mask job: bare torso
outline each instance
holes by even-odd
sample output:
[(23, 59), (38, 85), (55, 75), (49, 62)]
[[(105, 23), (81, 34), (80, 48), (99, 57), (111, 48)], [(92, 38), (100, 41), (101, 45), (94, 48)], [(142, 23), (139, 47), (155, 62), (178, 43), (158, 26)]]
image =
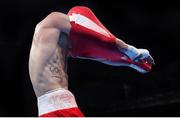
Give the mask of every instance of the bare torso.
[[(69, 30), (60, 33), (60, 37), (58, 40), (57, 45), (53, 48), (48, 47), (49, 45), (46, 46), (50, 49), (45, 49), (51, 51), (44, 51), (46, 52), (40, 51), (41, 46), (37, 35), (38, 35), (42, 32), (36, 28), (36, 29), (33, 40), (30, 55), (29, 62), (29, 66), (30, 76), (35, 93), (38, 98), (40, 96), (51, 90), (59, 88), (63, 88), (68, 89), (68, 76), (66, 70), (67, 72), (67, 60), (69, 51), (68, 48), (69, 43), (68, 42), (68, 34)], [(70, 29), (70, 24), (68, 24), (68, 28), (66, 29)], [(43, 31), (42, 33), (47, 33)]]

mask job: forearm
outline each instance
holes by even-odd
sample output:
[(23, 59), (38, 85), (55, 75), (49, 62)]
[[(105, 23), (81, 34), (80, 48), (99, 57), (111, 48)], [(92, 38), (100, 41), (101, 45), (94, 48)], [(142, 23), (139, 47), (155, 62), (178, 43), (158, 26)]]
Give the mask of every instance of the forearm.
[(123, 50), (128, 48), (128, 44), (123, 41), (120, 39), (116, 38), (116, 47), (117, 45), (118, 49)]
[(138, 57), (136, 56), (140, 53), (138, 53), (138, 49), (135, 47), (126, 43), (120, 39), (117, 38), (116, 41), (116, 45), (120, 51), (121, 51), (127, 55), (132, 59), (134, 59), (136, 57)]

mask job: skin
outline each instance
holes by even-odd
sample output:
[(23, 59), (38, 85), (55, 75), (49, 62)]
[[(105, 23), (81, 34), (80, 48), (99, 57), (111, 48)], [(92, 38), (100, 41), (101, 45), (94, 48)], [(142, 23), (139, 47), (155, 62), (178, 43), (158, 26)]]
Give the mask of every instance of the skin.
[(31, 48), (29, 62), (29, 68), (30, 76), (35, 93), (38, 98), (40, 96), (51, 90), (58, 88), (63, 88), (68, 89), (68, 77), (66, 72), (67, 68), (67, 60), (69, 53), (69, 47), (67, 37), (69, 33), (71, 26), (69, 22), (69, 17), (64, 14), (56, 12), (54, 12), (49, 15), (42, 21), (36, 26), (33, 38), (32, 46)]
[[(70, 21), (68, 16), (62, 13), (58, 12), (54, 12), (50, 14), (44, 19), (39, 23), (37, 25), (34, 33), (33, 40), (30, 53), (29, 64), (29, 69), (31, 81), (36, 95), (38, 97), (53, 89), (61, 88), (68, 89), (68, 76), (66, 70), (67, 72), (67, 58), (69, 57), (70, 53), (69, 49), (71, 47), (69, 42), (68, 37), (71, 27)], [(128, 44), (117, 38), (116, 43), (119, 49), (123, 49), (123, 50), (128, 48)]]

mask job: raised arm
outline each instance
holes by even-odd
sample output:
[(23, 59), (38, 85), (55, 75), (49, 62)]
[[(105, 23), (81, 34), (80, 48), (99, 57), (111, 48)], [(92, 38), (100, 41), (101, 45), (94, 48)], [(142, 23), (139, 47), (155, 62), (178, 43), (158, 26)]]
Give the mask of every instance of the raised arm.
[[(38, 48), (38, 51), (40, 51), (40, 52), (36, 52), (41, 54), (39, 55), (44, 55), (43, 57), (44, 59), (48, 59), (51, 55), (52, 53), (55, 49), (57, 45), (60, 38), (59, 38), (61, 33), (68, 33), (70, 28), (70, 23), (68, 27), (68, 17), (65, 15), (61, 13), (57, 12), (54, 12), (49, 15), (36, 26), (35, 31), (33, 38), (33, 43), (36, 48)], [(45, 53), (41, 53), (41, 52), (47, 52)]]
[(150, 54), (148, 50), (144, 49), (138, 49), (135, 47), (131, 45), (126, 44), (125, 42), (119, 39), (110, 32), (98, 19), (93, 12), (89, 8), (82, 6), (76, 6), (71, 9), (68, 13), (69, 19), (70, 17), (70, 22), (72, 26), (70, 34), (70, 38), (72, 47), (71, 53), (73, 57), (96, 60), (109, 65), (118, 66), (128, 66), (133, 68), (143, 73), (149, 72), (151, 69), (151, 67), (154, 63), (154, 61)]

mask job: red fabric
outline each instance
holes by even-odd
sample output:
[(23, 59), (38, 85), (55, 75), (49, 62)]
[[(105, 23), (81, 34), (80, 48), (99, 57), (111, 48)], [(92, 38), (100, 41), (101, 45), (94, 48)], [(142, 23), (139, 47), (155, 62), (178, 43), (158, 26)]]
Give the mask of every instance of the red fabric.
[(122, 56), (123, 56), (118, 50), (115, 43), (115, 39), (116, 37), (107, 30), (103, 25), (96, 17), (90, 9), (86, 7), (78, 6), (77, 7), (73, 7), (69, 12), (68, 15), (72, 15), (72, 13), (76, 13), (85, 16), (90, 19), (97, 24), (107, 32), (111, 36), (109, 37), (108, 37), (95, 31), (89, 29), (78, 24), (75, 24), (75, 22), (71, 22), (72, 27), (71, 30), (70, 35), (70, 39), (72, 47), (71, 54), (72, 52), (72, 56), (76, 57), (77, 56), (93, 58), (103, 58), (108, 60), (117, 61), (125, 61), (120, 58)]
[(146, 71), (150, 71), (152, 65), (146, 62), (148, 61), (144, 60), (140, 61), (142, 62), (135, 62), (131, 60), (128, 56), (121, 52), (119, 50), (116, 46), (115, 39), (117, 38), (107, 30), (103, 25), (96, 17), (93, 13), (89, 8), (80, 6), (75, 6), (77, 7), (73, 7), (68, 13), (69, 16), (73, 14), (73, 13), (80, 14), (90, 19), (91, 20), (106, 31), (111, 36), (109, 37), (99, 33), (94, 30), (89, 29), (72, 21), (71, 24), (72, 25), (69, 38), (70, 38), (71, 46), (72, 44), (71, 55), (74, 57), (80, 57), (96, 59), (96, 60), (99, 59), (98, 61), (104, 60), (111, 62), (124, 63), (128, 65), (131, 64), (138, 66), (140, 68), (141, 68)]
[(80, 6), (75, 6), (77, 7), (73, 7), (73, 8), (69, 10), (68, 15), (72, 15), (73, 13), (80, 14), (87, 17), (88, 18), (94, 22), (99, 26), (105, 30), (110, 36), (110, 38), (106, 37), (104, 37), (100, 34), (94, 32), (91, 30), (90, 32), (90, 30), (87, 32), (85, 33), (89, 33), (92, 32), (96, 34), (93, 35), (98, 35), (98, 37), (102, 37), (98, 39), (104, 41), (105, 41), (113, 43), (115, 43), (115, 39), (116, 37), (104, 27), (104, 26), (98, 19), (90, 9), (86, 7)]
[(59, 110), (44, 114), (39, 117), (84, 117), (83, 113), (81, 112), (79, 108), (71, 108), (67, 109)]

